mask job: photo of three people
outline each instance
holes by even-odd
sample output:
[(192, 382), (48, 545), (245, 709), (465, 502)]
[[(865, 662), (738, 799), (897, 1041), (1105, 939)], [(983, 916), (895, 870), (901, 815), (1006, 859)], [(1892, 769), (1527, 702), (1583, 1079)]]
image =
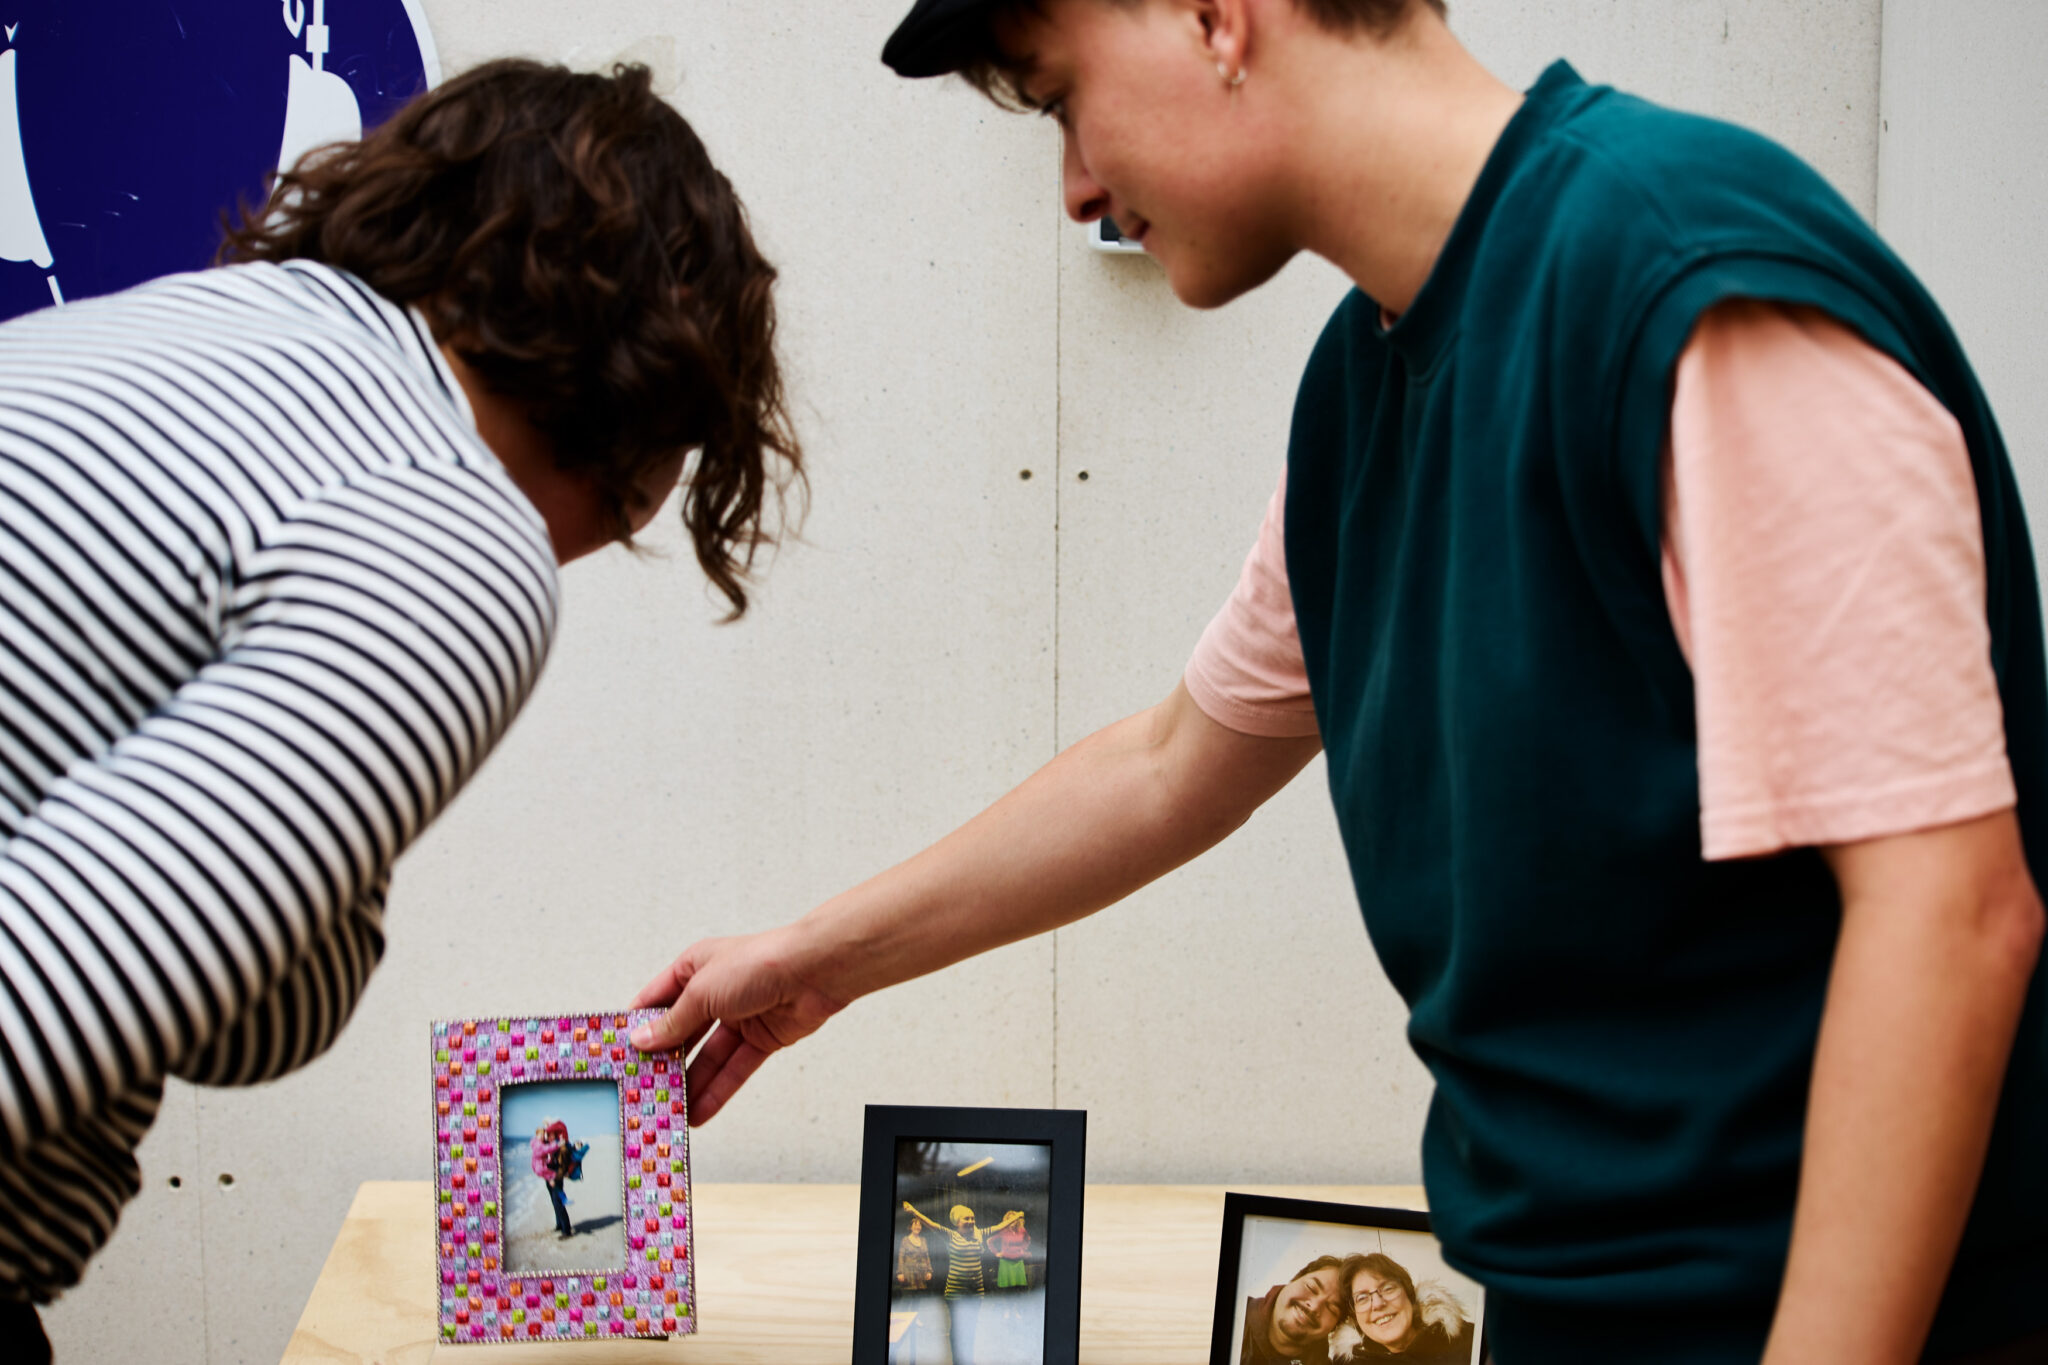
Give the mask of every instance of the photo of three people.
[(1045, 1145), (904, 1141), (897, 1147), (895, 1248), (890, 1303), (890, 1365), (1038, 1365), (1043, 1360), (1045, 1323), (1044, 1254), (1050, 1175), (1050, 1148)]

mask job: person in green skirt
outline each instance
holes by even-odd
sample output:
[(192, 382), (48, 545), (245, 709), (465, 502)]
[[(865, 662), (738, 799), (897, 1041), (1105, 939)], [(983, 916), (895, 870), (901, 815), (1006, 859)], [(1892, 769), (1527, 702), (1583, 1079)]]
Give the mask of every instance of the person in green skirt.
[(996, 1288), (1001, 1289), (1028, 1288), (1027, 1258), (1032, 1241), (1024, 1223), (1025, 1214), (1018, 1209), (1006, 1212), (1004, 1221), (1010, 1226), (989, 1235), (988, 1241), (997, 1259)]

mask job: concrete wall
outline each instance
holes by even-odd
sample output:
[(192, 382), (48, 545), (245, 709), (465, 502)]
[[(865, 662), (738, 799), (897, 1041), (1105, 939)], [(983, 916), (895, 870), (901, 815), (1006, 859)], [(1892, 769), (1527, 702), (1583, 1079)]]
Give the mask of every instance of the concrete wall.
[(1884, 10), (1878, 225), (1941, 303), (1970, 356), (1997, 414), (2032, 517), (2037, 557), (2048, 540), (2048, 370), (2041, 358), (2040, 329), (2048, 309), (2048, 90), (2041, 64), (2048, 55), (2048, 7), (2035, 0), (1886, 0)]
[[(425, 1027), (437, 1014), (612, 1007), (692, 939), (777, 924), (940, 835), (1090, 729), (1163, 697), (1234, 574), (1279, 469), (1297, 369), (1345, 282), (1321, 262), (1299, 262), (1261, 293), (1211, 315), (1180, 309), (1149, 261), (1092, 254), (1058, 209), (1056, 136), (1040, 121), (1001, 116), (952, 84), (897, 82), (873, 59), (904, 1), (427, 0), (446, 70), (510, 52), (596, 65), (620, 56), (647, 62), (740, 188), (783, 279), (785, 335), (814, 472), (815, 513), (742, 626), (718, 629), (687, 552), (662, 535), (650, 557), (603, 556), (568, 573), (566, 625), (543, 687), (502, 752), (398, 873), (388, 959), (344, 1041), (309, 1072), (253, 1093), (174, 1091), (142, 1157), (148, 1188), (82, 1289), (48, 1315), (62, 1359), (124, 1356), (142, 1323), (160, 1365), (275, 1360), (359, 1180), (426, 1176)], [(1317, 765), (1222, 849), (1095, 920), (853, 1006), (812, 1041), (774, 1060), (696, 1145), (703, 1180), (854, 1180), (865, 1102), (1080, 1106), (1090, 1110), (1095, 1180), (1411, 1181), (1428, 1082), (1401, 1040), (1401, 1012), (1360, 930)], [(2043, 97), (2025, 68), (2048, 44), (2033, 0), (1941, 4), (1832, 0), (1455, 0), (1455, 25), (1484, 60), (1518, 84), (1564, 54), (1588, 77), (1763, 128), (1812, 160), (1867, 212), (1882, 205), (1977, 347), (2015, 439), (2039, 464), (2048, 415), (2028, 389), (2018, 321), (2041, 314), (2039, 276), (2019, 236), (1951, 237), (1994, 205), (2039, 236)], [(460, 953), (462, 927), (482, 919), (498, 932), (488, 953)], [(1880, 50), (1892, 127), (1880, 193)], [(1349, 1039), (1350, 1062), (1331, 1064), (1331, 1027)]]

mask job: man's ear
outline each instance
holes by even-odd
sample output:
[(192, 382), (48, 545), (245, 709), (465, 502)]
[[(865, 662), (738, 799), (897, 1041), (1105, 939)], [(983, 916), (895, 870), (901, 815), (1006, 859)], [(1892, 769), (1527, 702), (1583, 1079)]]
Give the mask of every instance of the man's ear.
[(1252, 0), (1182, 0), (1200, 34), (1206, 59), (1226, 75), (1245, 71), (1251, 52), (1251, 33), (1255, 5)]

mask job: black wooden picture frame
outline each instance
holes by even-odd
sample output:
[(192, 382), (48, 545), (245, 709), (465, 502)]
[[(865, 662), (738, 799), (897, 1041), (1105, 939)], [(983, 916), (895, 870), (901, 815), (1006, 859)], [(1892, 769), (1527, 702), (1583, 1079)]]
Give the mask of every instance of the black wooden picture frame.
[[(1241, 1344), (1238, 1338), (1237, 1309), (1247, 1287), (1240, 1283), (1246, 1218), (1257, 1217), (1313, 1224), (1337, 1224), (1360, 1228), (1433, 1235), (1428, 1213), (1416, 1210), (1346, 1204), (1227, 1191), (1224, 1206), (1209, 1365), (1241, 1365)], [(1477, 1312), (1475, 1340), (1470, 1358), (1474, 1365), (1486, 1360), (1483, 1290), (1476, 1302), (1467, 1306)]]
[(1078, 1365), (1078, 1350), (1086, 1122), (1086, 1111), (869, 1105), (865, 1116), (851, 1365), (887, 1365), (891, 1357), (890, 1318), (897, 1248), (898, 1156), (900, 1142), (1045, 1145), (1050, 1153), (1046, 1219), (1038, 1234), (1044, 1241), (1044, 1340), (1042, 1365)]

